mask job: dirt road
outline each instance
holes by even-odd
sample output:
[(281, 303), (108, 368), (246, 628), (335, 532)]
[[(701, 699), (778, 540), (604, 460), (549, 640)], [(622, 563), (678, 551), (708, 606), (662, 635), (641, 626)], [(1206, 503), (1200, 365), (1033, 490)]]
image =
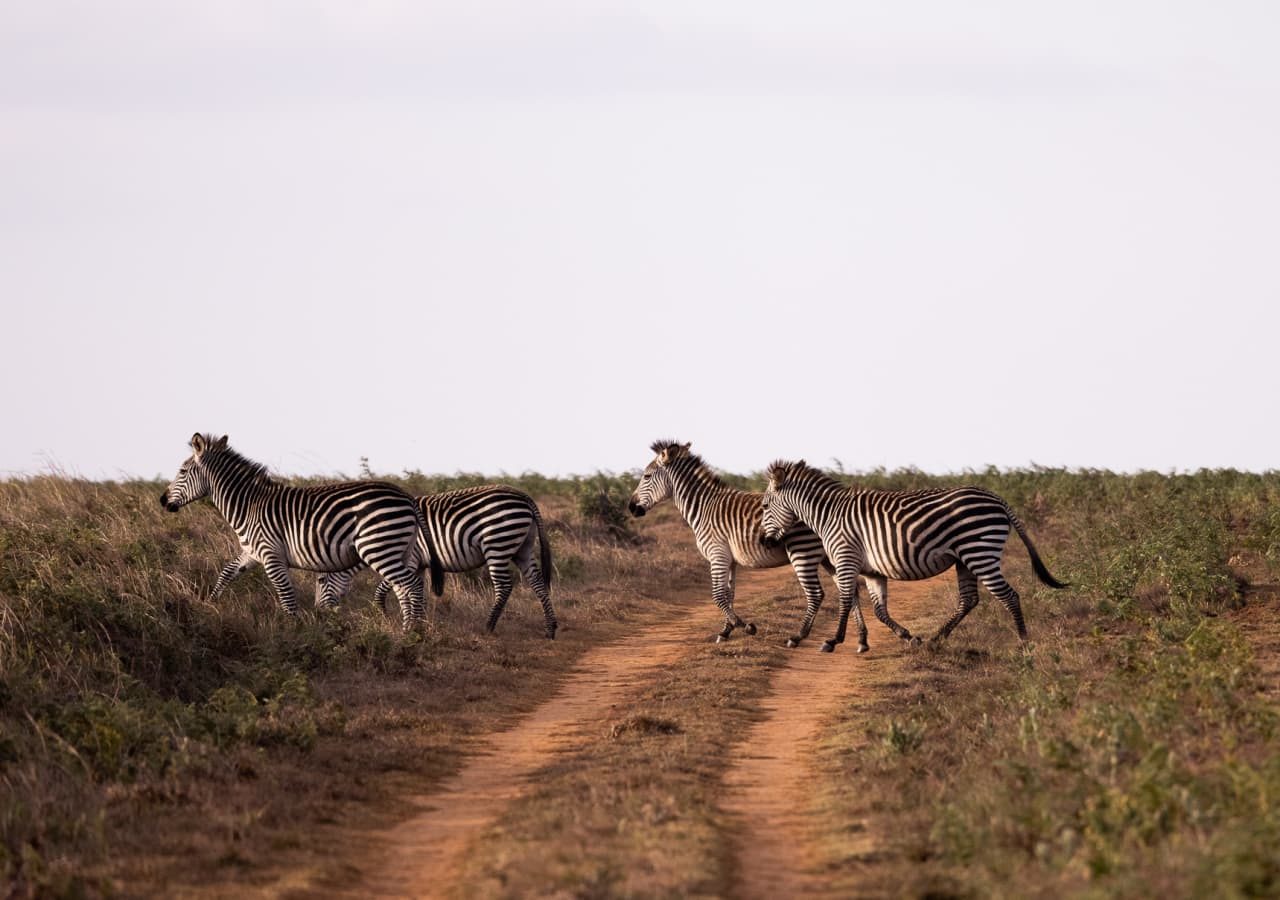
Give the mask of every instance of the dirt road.
[[(792, 896), (828, 896), (828, 879), (820, 872), (816, 846), (824, 837), (821, 819), (813, 804), (815, 783), (824, 775), (812, 768), (813, 750), (825, 723), (838, 709), (860, 704), (868, 706), (880, 699), (876, 688), (900, 675), (903, 655), (914, 651), (875, 620), (864, 597), (871, 652), (856, 654), (856, 637), (830, 654), (816, 652), (835, 627), (817, 628), (805, 644), (790, 653), (786, 665), (773, 679), (770, 696), (764, 707), (765, 717), (753, 727), (742, 744), (724, 785), (725, 807), (739, 819), (737, 897), (772, 898)], [(923, 602), (939, 580), (952, 581), (951, 573), (926, 582), (892, 582), (890, 589), (890, 605), (895, 618), (916, 632), (922, 614), (932, 606)], [(875, 831), (865, 822), (863, 830), (842, 838), (847, 856), (870, 860), (876, 851)], [(819, 619), (825, 626), (831, 619)]]
[(382, 835), (388, 854), (378, 872), (361, 886), (360, 895), (431, 897), (443, 896), (455, 885), (454, 869), (469, 843), (486, 827), (498, 819), (505, 805), (528, 789), (529, 779), (557, 753), (571, 749), (583, 739), (582, 731), (664, 666), (689, 650), (705, 633), (705, 621), (682, 619), (678, 622), (644, 628), (623, 641), (590, 650), (566, 678), (557, 694), (510, 730), (494, 734), (462, 770), (422, 800), (423, 812)]
[[(657, 676), (663, 667), (702, 646), (714, 622), (701, 589), (685, 597), (690, 612), (637, 630), (622, 640), (587, 650), (553, 697), (507, 730), (491, 734), (458, 773), (416, 800), (422, 812), (392, 828), (359, 842), (365, 856), (351, 864), (360, 874), (346, 895), (436, 897), (459, 894), (458, 871), (468, 847), (501, 818), (508, 805), (531, 788), (531, 778), (559, 754), (571, 752), (585, 741), (584, 731)], [(820, 829), (810, 804), (810, 788), (821, 775), (810, 768), (810, 750), (825, 720), (844, 703), (876, 700), (873, 683), (894, 677), (908, 648), (873, 619), (868, 607), (871, 653), (859, 655), (848, 642), (831, 655), (817, 652), (822, 640), (833, 627), (835, 601), (830, 599), (809, 642), (784, 656), (784, 665), (774, 674), (762, 717), (734, 752), (723, 790), (724, 808), (739, 824), (736, 843), (740, 878), (734, 894), (753, 897), (823, 894), (824, 881), (810, 849)], [(739, 606), (796, 593), (790, 569), (755, 572), (739, 581)], [(920, 625), (921, 597), (930, 591), (930, 583), (892, 584), (893, 614), (910, 627)], [(278, 893), (296, 898), (344, 893), (333, 886), (304, 881), (277, 885)], [(873, 851), (870, 832), (858, 838)]]

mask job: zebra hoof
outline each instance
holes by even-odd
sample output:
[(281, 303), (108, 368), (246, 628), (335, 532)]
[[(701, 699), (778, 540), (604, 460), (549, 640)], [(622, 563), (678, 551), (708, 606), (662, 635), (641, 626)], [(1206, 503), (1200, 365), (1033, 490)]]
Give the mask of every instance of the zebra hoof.
[(869, 644), (863, 643), (858, 646), (857, 651), (859, 653), (865, 653), (869, 651)]
[(746, 633), (749, 635), (754, 635), (757, 633), (757, 629), (754, 623), (748, 623), (745, 627)]
[(718, 633), (712, 636), (712, 642), (717, 644), (725, 642), (728, 640), (728, 636), (726, 635)]
[(546, 631), (546, 635), (545, 635), (548, 640), (555, 640), (557, 628), (551, 628)]
[(800, 639), (795, 637), (790, 637), (786, 642), (785, 646), (788, 648), (793, 649), (799, 646)]
[(916, 636), (910, 636), (907, 640), (910, 645), (915, 646), (921, 646), (924, 642), (920, 637)]
[(835, 643), (829, 640), (824, 642), (820, 648), (820, 652), (827, 653), (832, 653), (835, 648)]

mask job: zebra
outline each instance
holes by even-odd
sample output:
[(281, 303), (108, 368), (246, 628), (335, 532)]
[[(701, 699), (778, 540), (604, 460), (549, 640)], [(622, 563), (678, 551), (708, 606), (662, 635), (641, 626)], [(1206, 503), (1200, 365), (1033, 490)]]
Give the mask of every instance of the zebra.
[(638, 518), (654, 506), (670, 497), (694, 533), (697, 548), (710, 565), (713, 599), (726, 618), (722, 630), (715, 635), (716, 643), (728, 639), (734, 628), (744, 628), (748, 634), (755, 635), (756, 626), (741, 619), (733, 608), (737, 565), (755, 568), (774, 568), (790, 563), (806, 596), (807, 606), (816, 610), (824, 598), (819, 576), (819, 564), (834, 572), (826, 558), (819, 537), (803, 524), (787, 530), (779, 544), (766, 548), (760, 541), (762, 494), (736, 489), (725, 483), (698, 455), (690, 452), (690, 443), (682, 444), (672, 440), (658, 440), (650, 446), (656, 456), (644, 470), (627, 508)]
[[(493, 632), (514, 587), (510, 565), (513, 560), (542, 605), (546, 637), (554, 640), (558, 625), (551, 601), (552, 557), (539, 509), (530, 495), (507, 485), (484, 485), (419, 497), (416, 502), (427, 527), (419, 538), (419, 553), (425, 553), (425, 537), (430, 536), (445, 572), (465, 572), (487, 565), (495, 598), (485, 629)], [(335, 606), (346, 592), (359, 566), (346, 571), (323, 575), (316, 584), (318, 606)], [(375, 601), (381, 606), (393, 584), (383, 579), (375, 591)], [(533, 559), (535, 536), (540, 546), (539, 561)]]
[[(403, 626), (408, 629), (423, 619), (423, 583), (420, 571), (418, 535), (427, 533), (413, 498), (394, 485), (371, 480), (294, 488), (272, 479), (262, 464), (251, 461), (228, 446), (228, 436), (216, 439), (196, 432), (189, 441), (193, 454), (182, 464), (174, 480), (160, 496), (161, 507), (176, 513), (182, 506), (207, 496), (235, 531), (241, 545), (240, 555), (222, 567), (211, 596), (217, 598), (232, 580), (255, 564), (261, 564), (276, 593), (282, 610), (293, 616), (297, 612), (295, 589), (288, 572), (289, 566), (317, 572), (344, 571), (363, 563), (393, 584), (400, 602)], [(440, 595), (443, 585), (443, 569), (431, 543), (426, 544), (433, 593)]]
[[(979, 602), (978, 583), (986, 587), (1011, 614), (1021, 642), (1028, 639), (1019, 597), (1003, 576), (1000, 563), (1010, 530), (1016, 531), (1028, 550), (1034, 572), (1041, 582), (1056, 589), (1069, 586), (1054, 579), (1040, 558), (1021, 521), (1001, 497), (978, 487), (892, 491), (849, 488), (803, 462), (775, 461), (767, 471), (768, 481), (762, 502), (763, 542), (774, 545), (799, 521), (815, 529), (836, 569), (835, 578), (840, 598), (840, 618), (835, 636), (822, 644), (821, 651), (830, 652), (845, 639), (848, 616), (852, 608), (859, 633), (858, 653), (868, 651), (867, 631), (856, 592), (856, 577), (864, 575), (877, 618), (904, 641), (920, 642), (890, 617), (886, 579), (915, 580), (931, 577), (956, 566), (959, 595), (957, 610), (932, 639), (945, 639)], [(799, 633), (787, 643), (794, 647), (808, 635), (813, 623), (813, 610), (807, 612)]]

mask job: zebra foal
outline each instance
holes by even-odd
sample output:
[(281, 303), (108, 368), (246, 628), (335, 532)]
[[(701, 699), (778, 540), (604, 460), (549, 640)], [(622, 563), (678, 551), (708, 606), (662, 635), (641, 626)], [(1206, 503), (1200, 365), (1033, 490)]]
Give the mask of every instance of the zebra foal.
[(776, 546), (766, 547), (760, 541), (762, 493), (739, 490), (728, 485), (696, 454), (690, 452), (690, 444), (661, 439), (650, 446), (656, 455), (644, 470), (629, 503), (629, 511), (638, 518), (659, 503), (671, 498), (694, 534), (698, 550), (710, 566), (713, 600), (725, 617), (724, 628), (715, 636), (717, 641), (727, 640), (734, 628), (745, 628), (748, 634), (756, 634), (756, 626), (741, 619), (733, 608), (736, 568), (740, 565), (753, 568), (774, 568), (790, 563), (806, 597), (807, 607), (816, 611), (824, 596), (818, 573), (820, 564), (832, 571), (818, 536), (802, 523), (785, 530)]
[[(840, 598), (840, 616), (836, 634), (820, 648), (828, 653), (845, 640), (847, 621), (852, 609), (859, 632), (858, 653), (868, 650), (867, 631), (855, 589), (859, 573), (866, 581), (877, 618), (902, 639), (919, 641), (889, 615), (887, 579), (916, 580), (932, 577), (956, 566), (959, 595), (958, 608), (933, 639), (945, 638), (979, 602), (978, 583), (986, 587), (1010, 613), (1021, 641), (1027, 638), (1019, 597), (1000, 571), (1003, 553), (1010, 531), (1016, 531), (1028, 550), (1034, 572), (1043, 583), (1056, 589), (1068, 586), (1050, 575), (1017, 516), (1003, 499), (993, 493), (976, 487), (906, 491), (886, 491), (847, 487), (802, 461), (794, 462), (775, 461), (768, 470), (768, 484), (762, 500), (762, 542), (774, 544), (799, 521), (816, 531), (836, 568), (835, 578)], [(799, 633), (787, 642), (794, 647), (810, 633), (814, 609), (807, 612)]]
[[(262, 464), (251, 461), (229, 447), (227, 436), (216, 439), (196, 432), (190, 440), (192, 455), (182, 464), (174, 480), (160, 496), (161, 505), (172, 513), (191, 502), (208, 497), (234, 530), (241, 545), (240, 555), (222, 568), (212, 593), (217, 598), (232, 580), (255, 564), (261, 564), (277, 595), (281, 608), (292, 616), (297, 611), (296, 594), (287, 569), (291, 567), (322, 573), (343, 571), (366, 564), (393, 585), (400, 603), (403, 624), (407, 629), (423, 619), (423, 581), (419, 571), (419, 534), (423, 525), (413, 497), (391, 484), (371, 480), (295, 488), (273, 480)], [(425, 550), (432, 575), (432, 589), (437, 595), (442, 591), (443, 571), (430, 543)]]
[[(551, 552), (538, 506), (527, 493), (506, 485), (485, 485), (418, 497), (417, 503), (426, 526), (419, 538), (419, 554), (426, 556), (426, 540), (430, 538), (445, 572), (460, 573), (487, 566), (495, 597), (485, 629), (493, 632), (513, 590), (512, 565), (513, 561), (541, 603), (547, 639), (554, 639), (558, 625), (550, 597), (552, 574)], [(325, 575), (317, 581), (317, 605), (334, 606), (345, 594), (357, 569)], [(381, 606), (393, 584), (383, 579), (375, 591), (375, 601)], [(539, 560), (533, 558), (535, 539), (540, 547)]]

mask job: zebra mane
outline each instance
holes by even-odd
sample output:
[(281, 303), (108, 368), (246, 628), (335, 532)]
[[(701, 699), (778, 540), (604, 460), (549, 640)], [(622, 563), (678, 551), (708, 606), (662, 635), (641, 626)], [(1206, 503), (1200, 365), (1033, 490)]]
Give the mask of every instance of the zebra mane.
[(766, 471), (766, 477), (778, 490), (788, 484), (800, 481), (816, 481), (820, 483), (830, 482), (837, 483), (830, 476), (802, 460), (796, 461), (790, 461), (778, 459), (772, 462)]
[(202, 454), (202, 460), (216, 459), (224, 461), (225, 466), (243, 471), (247, 470), (256, 482), (268, 482), (272, 480), (267, 465), (249, 459), (229, 446), (217, 446), (217, 439), (208, 433), (204, 435), (207, 447)]
[(726, 487), (725, 481), (704, 461), (700, 455), (689, 452), (686, 457), (695, 476), (705, 484), (714, 487)]
[(766, 477), (769, 482), (777, 487), (781, 487), (789, 474), (793, 463), (780, 459), (775, 459), (766, 469)]
[(672, 439), (661, 439), (654, 442), (650, 448), (656, 455), (672, 448), (679, 448), (681, 452), (680, 459), (687, 460), (687, 469), (700, 481), (706, 485), (718, 488), (727, 486), (721, 478), (701, 456), (686, 449), (684, 444)]

